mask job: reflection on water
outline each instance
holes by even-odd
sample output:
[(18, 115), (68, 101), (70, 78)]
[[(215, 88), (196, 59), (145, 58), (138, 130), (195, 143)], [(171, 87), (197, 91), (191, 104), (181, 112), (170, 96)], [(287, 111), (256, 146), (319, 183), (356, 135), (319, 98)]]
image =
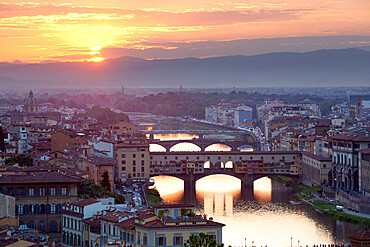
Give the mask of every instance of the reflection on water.
[[(219, 215), (223, 215), (232, 216), (233, 212), (233, 204), (236, 199), (240, 197), (240, 189), (241, 183), (239, 179), (229, 176), (228, 176), (228, 183), (222, 183), (218, 182), (226, 175), (213, 175), (201, 179), (196, 182), (196, 197), (199, 202), (204, 205), (204, 213), (209, 216)], [(209, 183), (213, 185), (212, 187), (209, 187)]]
[(272, 186), (271, 179), (267, 177), (264, 177), (254, 181), (254, 199), (261, 203), (265, 203), (271, 201), (272, 195)]
[(189, 151), (200, 152), (201, 150), (202, 149), (198, 146), (192, 143), (183, 142), (185, 143), (181, 143), (177, 144), (170, 148), (170, 152), (180, 152)]
[(179, 203), (182, 198), (184, 194), (184, 182), (180, 179), (174, 177), (166, 176), (157, 176), (152, 178), (155, 180), (155, 185), (148, 188), (152, 188), (155, 187), (160, 193), (162, 199), (164, 203)]
[(211, 145), (206, 148), (205, 147), (205, 151), (230, 151), (232, 150), (231, 147), (228, 146), (223, 144), (213, 144)]
[[(302, 206), (289, 204), (289, 199), (286, 195), (289, 188), (282, 186), (275, 190), (280, 184), (271, 185), (274, 181), (266, 177), (255, 181), (254, 186), (254, 201), (248, 201), (242, 200), (240, 184), (240, 180), (226, 175), (213, 175), (201, 179), (196, 182), (197, 213), (213, 217), (215, 221), (221, 222), (227, 225), (223, 229), (223, 241), (227, 247), (228, 245), (237, 246), (244, 246), (245, 237), (247, 240), (247, 245), (250, 246), (253, 240), (255, 246), (290, 246), (291, 236), (293, 240), (293, 246), (297, 246), (298, 240), (302, 246), (317, 244), (324, 244), (334, 243), (334, 236), (336, 236), (336, 242), (338, 243), (346, 239), (347, 236), (360, 228), (350, 224), (336, 221), (325, 217), (309, 209)], [(165, 176), (154, 177), (156, 186), (159, 191), (165, 203), (179, 203), (184, 194), (183, 185), (183, 181), (178, 179)]]
[(165, 148), (162, 146), (158, 144), (149, 144), (149, 151), (152, 152), (166, 152), (166, 148)]
[[(158, 139), (162, 141), (175, 140), (185, 140), (198, 139), (199, 137), (198, 135), (194, 134), (181, 133), (178, 133), (174, 134), (154, 134), (154, 139)], [(147, 136), (148, 137), (149, 137), (148, 133)]]
[[(254, 181), (254, 201), (241, 199), (248, 198), (241, 194), (240, 180), (233, 177), (222, 175), (213, 175), (201, 179), (196, 182), (196, 210), (198, 214), (205, 214), (209, 217), (213, 216), (214, 220), (226, 224), (223, 230), (223, 243), (227, 246), (244, 246), (246, 241), (247, 246), (251, 246), (253, 241), (255, 246), (282, 246), (287, 247), (291, 246), (291, 237), (293, 246), (297, 246), (299, 240), (301, 246), (323, 244), (344, 243), (348, 235), (360, 230), (362, 227), (333, 220), (315, 212), (311, 209), (303, 206), (289, 204), (290, 189), (266, 177)], [(176, 178), (165, 176), (154, 177), (156, 187), (165, 203), (177, 203), (184, 202), (184, 182)], [(180, 139), (188, 140), (198, 136), (186, 134), (169, 134), (165, 135), (155, 135), (155, 139), (168, 140)], [(174, 151), (193, 151), (195, 144), (185, 143), (182, 145), (178, 145)], [(229, 147), (218, 143), (215, 147), (210, 147), (205, 151), (229, 151)], [(159, 145), (151, 144), (150, 150), (163, 150)], [(243, 147), (241, 151), (253, 151), (249, 146)], [(225, 166), (232, 167), (230, 163), (226, 161)], [(209, 167), (209, 162), (205, 162), (205, 168)]]
[(244, 145), (239, 147), (238, 146), (238, 150), (240, 150), (242, 152), (252, 152), (253, 150), (253, 148), (249, 145)]

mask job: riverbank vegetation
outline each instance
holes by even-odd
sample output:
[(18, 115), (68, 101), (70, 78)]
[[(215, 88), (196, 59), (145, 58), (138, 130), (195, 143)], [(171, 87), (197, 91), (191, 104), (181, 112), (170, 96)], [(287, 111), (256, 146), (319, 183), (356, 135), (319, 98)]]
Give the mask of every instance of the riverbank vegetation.
[(294, 179), (292, 178), (280, 175), (273, 175), (275, 176), (271, 176), (271, 180), (272, 179), (279, 182), (284, 184), (288, 186), (289, 186), (295, 183)]
[(163, 201), (158, 190), (155, 188), (146, 188), (145, 191), (147, 202), (149, 206), (155, 206), (161, 204), (162, 204)]
[(364, 225), (368, 227), (370, 226), (370, 219), (368, 218), (361, 217), (356, 215), (349, 214), (345, 212), (337, 210), (337, 205), (333, 203), (327, 201), (321, 200), (313, 200), (313, 205), (322, 213), (328, 216), (337, 220), (344, 221), (355, 224), (359, 224)]
[(83, 199), (92, 198), (112, 197), (115, 199), (115, 203), (117, 204), (121, 204), (125, 203), (125, 198), (121, 195), (115, 193), (111, 191), (99, 184), (96, 184), (90, 180), (86, 180), (81, 183), (80, 184), (78, 188), (78, 196)]
[(337, 220), (349, 222), (349, 223), (365, 225), (365, 226), (370, 227), (370, 219), (350, 214), (333, 209), (329, 209), (331, 210), (323, 211), (322, 211), (324, 214), (328, 216)]

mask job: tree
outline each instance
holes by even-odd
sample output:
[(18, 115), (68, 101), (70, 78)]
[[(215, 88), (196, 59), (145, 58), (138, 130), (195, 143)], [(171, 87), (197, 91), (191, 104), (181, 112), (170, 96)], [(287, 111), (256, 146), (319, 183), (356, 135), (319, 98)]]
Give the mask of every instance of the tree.
[(12, 165), (19, 164), (21, 166), (33, 166), (33, 158), (31, 156), (24, 154), (19, 154), (21, 155), (14, 156), (9, 158), (5, 160), (5, 165)]
[(102, 176), (103, 180), (102, 178), (101, 185), (110, 191), (111, 189), (111, 185), (109, 179), (109, 175), (107, 171), (104, 171), (103, 175)]
[(6, 149), (4, 139), (4, 134), (3, 129), (0, 125), (0, 151), (5, 153), (6, 151)]
[(222, 247), (225, 245), (223, 244), (217, 244), (217, 242), (215, 239), (211, 239), (209, 235), (201, 232), (200, 234), (199, 232), (199, 236), (197, 236), (193, 234), (190, 237), (189, 235), (189, 239), (185, 241), (184, 246), (187, 247)]
[(112, 197), (115, 199), (115, 203), (118, 204), (122, 204), (125, 202), (125, 198), (121, 195), (115, 193), (102, 186), (103, 185), (96, 184), (92, 181), (88, 179), (85, 180), (79, 184), (78, 191), (78, 196), (81, 198), (95, 198), (108, 197)]

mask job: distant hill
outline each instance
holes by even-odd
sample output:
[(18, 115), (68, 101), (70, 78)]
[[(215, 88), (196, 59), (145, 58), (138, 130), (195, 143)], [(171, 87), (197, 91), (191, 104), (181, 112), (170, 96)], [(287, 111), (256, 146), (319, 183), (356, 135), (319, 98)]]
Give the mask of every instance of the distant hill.
[(122, 57), (115, 59), (109, 59), (100, 63), (78, 62), (27, 64), (0, 63), (0, 86), (5, 87), (9, 86), (30, 88), (41, 87), (55, 88), (66, 87), (118, 87), (122, 86), (129, 87), (178, 87), (182, 85), (186, 87), (229, 87), (234, 86), (238, 87), (259, 86), (370, 86), (370, 50), (356, 48), (328, 50), (320, 50), (302, 53), (285, 52), (264, 54), (252, 56), (231, 56), (204, 58), (164, 59), (148, 60), (131, 57)]

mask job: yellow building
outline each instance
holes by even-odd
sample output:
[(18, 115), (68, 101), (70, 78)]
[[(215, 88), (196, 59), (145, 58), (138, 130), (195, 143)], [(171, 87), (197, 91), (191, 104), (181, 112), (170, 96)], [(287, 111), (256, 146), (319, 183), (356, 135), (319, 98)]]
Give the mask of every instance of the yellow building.
[(115, 146), (114, 156), (117, 163), (117, 177), (123, 182), (132, 182), (144, 180), (149, 179), (150, 168), (149, 165), (149, 144), (145, 136), (141, 137), (130, 137), (126, 138), (123, 142)]
[(111, 135), (121, 136), (127, 134), (131, 134), (135, 132), (136, 130), (136, 125), (128, 122), (120, 121), (122, 122), (116, 123), (118, 124), (114, 124), (110, 126), (109, 125)]

